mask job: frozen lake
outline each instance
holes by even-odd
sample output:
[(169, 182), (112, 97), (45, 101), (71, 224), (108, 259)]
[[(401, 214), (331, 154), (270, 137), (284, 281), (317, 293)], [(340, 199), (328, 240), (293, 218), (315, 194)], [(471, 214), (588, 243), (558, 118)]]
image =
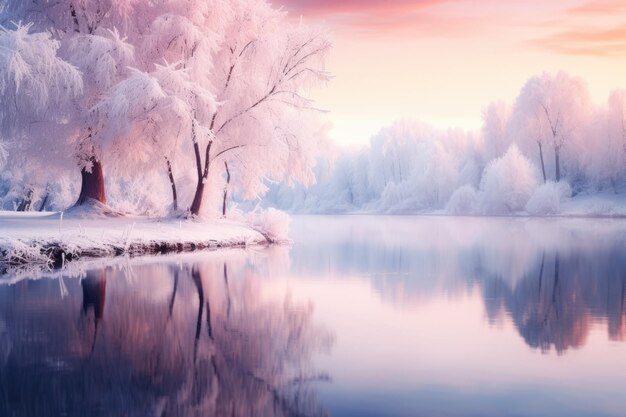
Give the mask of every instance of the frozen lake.
[(295, 216), (292, 226), (293, 247), (199, 253), (113, 262), (84, 272), (82, 277), (27, 279), (0, 287), (0, 416), (15, 416), (310, 416), (327, 414), (333, 416), (626, 416), (626, 249), (626, 219), (556, 219), (351, 216)]

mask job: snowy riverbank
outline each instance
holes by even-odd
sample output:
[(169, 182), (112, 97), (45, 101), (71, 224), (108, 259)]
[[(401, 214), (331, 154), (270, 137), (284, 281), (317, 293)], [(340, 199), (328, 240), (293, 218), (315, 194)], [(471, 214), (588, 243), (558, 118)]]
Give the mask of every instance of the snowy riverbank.
[(61, 267), (64, 263), (82, 258), (107, 257), (127, 255), (156, 254), (228, 247), (243, 247), (251, 245), (263, 245), (269, 243), (265, 233), (241, 222), (228, 220), (194, 221), (182, 219), (162, 219), (158, 220), (135, 216), (107, 217), (85, 217), (77, 213), (64, 214), (60, 213), (41, 213), (33, 212), (23, 213), (0, 211), (0, 273), (4, 269), (24, 264), (38, 264), (51, 267)]

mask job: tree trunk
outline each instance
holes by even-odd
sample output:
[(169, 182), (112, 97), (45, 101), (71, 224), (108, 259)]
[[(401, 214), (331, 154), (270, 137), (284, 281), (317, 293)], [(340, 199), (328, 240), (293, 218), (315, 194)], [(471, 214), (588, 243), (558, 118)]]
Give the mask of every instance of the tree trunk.
[(44, 211), (46, 205), (49, 198), (49, 191), (45, 196), (39, 209), (40, 212)]
[(196, 141), (196, 137), (194, 125), (192, 123), (192, 131), (194, 146), (194, 150), (196, 162), (198, 181), (193, 201), (190, 210), (190, 214), (195, 216), (199, 215), (201, 209), (205, 186), (205, 182), (208, 177), (210, 162), (210, 152), (212, 144), (212, 140), (208, 142), (205, 152), (204, 171), (202, 167), (200, 151), (198, 142)]
[(177, 195), (177, 191), (175, 181), (173, 174), (172, 167), (170, 160), (166, 158), (167, 169), (172, 191), (173, 205), (173, 207), (174, 211), (178, 210)]
[(205, 184), (203, 180), (199, 178), (197, 185), (194, 197), (192, 204), (190, 208), (190, 213), (193, 215), (199, 215), (202, 204), (203, 196), (204, 194)]
[(26, 197), (21, 201), (16, 210), (22, 212), (29, 211), (32, 203), (33, 194), (34, 192), (32, 188), (31, 187), (28, 192)]
[(539, 149), (540, 159), (542, 171), (544, 183), (548, 182), (547, 181), (546, 173), (545, 168), (544, 158), (543, 153), (542, 146), (541, 142), (537, 141), (538, 147)]
[(226, 183), (223, 194), (223, 202), (222, 213), (224, 217), (226, 215), (227, 201), (228, 189), (231, 178), (230, 172), (228, 167), (227, 162), (224, 162), (227, 176), (226, 177)]
[(555, 156), (555, 177), (557, 183), (561, 180), (560, 161), (560, 146), (559, 148), (558, 146), (554, 148)]
[(81, 189), (79, 197), (76, 203), (77, 206), (84, 204), (91, 199), (95, 200), (103, 204), (106, 204), (105, 188), (103, 171), (101, 162), (93, 158), (91, 159), (92, 165), (91, 172), (89, 172), (84, 167), (81, 171)]

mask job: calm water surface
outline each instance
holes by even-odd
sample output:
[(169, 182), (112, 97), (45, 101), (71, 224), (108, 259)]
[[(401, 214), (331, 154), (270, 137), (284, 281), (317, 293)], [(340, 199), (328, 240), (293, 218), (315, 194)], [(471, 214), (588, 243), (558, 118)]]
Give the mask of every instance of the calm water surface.
[(298, 216), (292, 224), (293, 247), (229, 251), (73, 265), (71, 271), (47, 277), (31, 271), (0, 278), (0, 416), (351, 416), (626, 416), (626, 220), (539, 219), (348, 216)]

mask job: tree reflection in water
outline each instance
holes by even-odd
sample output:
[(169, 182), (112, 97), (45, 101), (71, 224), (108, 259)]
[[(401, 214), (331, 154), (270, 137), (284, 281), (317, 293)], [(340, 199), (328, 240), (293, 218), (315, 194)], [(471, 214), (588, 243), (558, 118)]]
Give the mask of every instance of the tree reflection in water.
[(360, 277), (367, 280), (385, 302), (401, 307), (421, 304), (426, 300), (444, 296), (455, 299), (472, 296), (475, 290), (481, 291), (489, 321), (511, 320), (527, 345), (547, 353), (551, 350), (561, 354), (571, 348), (584, 346), (592, 327), (606, 324), (610, 340), (626, 340), (626, 223), (623, 219), (489, 218), (384, 216), (372, 220), (371, 216), (334, 217), (318, 216), (294, 224), (293, 239), (300, 242), (293, 250), (294, 270), (299, 274), (325, 276), (330, 271), (337, 277)]
[(570, 251), (562, 253), (557, 250), (542, 253), (530, 268), (528, 273), (518, 282), (511, 284), (498, 277), (486, 280), (484, 284), (485, 300), (489, 316), (493, 321), (504, 314), (510, 316), (520, 334), (528, 345), (545, 353), (553, 349), (561, 355), (568, 349), (581, 347), (585, 344), (593, 324), (599, 322), (607, 322), (609, 339), (623, 341), (626, 337), (626, 261), (618, 245), (614, 250), (604, 251)]
[[(312, 369), (311, 360), (314, 354), (330, 349), (334, 339), (328, 331), (312, 324), (312, 305), (296, 305), (288, 299), (280, 301), (262, 297), (262, 284), (251, 265), (236, 265), (232, 272), (227, 264), (207, 262), (182, 266), (160, 265), (136, 267), (134, 273), (143, 279), (128, 283), (119, 271), (109, 269), (89, 272), (79, 285), (72, 285), (69, 298), (53, 297), (55, 281), (47, 280), (27, 282), (4, 288), (0, 296), (0, 415), (5, 416), (182, 416), (309, 416), (326, 415), (316, 400), (313, 384), (328, 377)], [(171, 288), (166, 295), (161, 295), (163, 283)], [(151, 285), (157, 289), (152, 295)]]

